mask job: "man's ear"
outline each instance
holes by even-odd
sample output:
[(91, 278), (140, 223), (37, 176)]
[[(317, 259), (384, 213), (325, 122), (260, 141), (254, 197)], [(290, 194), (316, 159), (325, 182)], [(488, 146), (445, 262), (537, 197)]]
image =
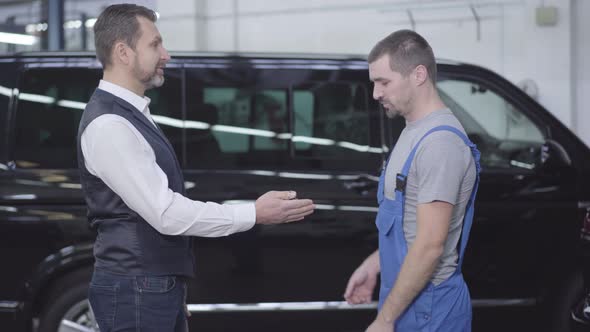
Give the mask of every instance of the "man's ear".
[(114, 62), (118, 62), (127, 65), (129, 64), (131, 56), (130, 52), (131, 52), (130, 48), (124, 43), (119, 41), (120, 42), (116, 42), (113, 48), (113, 58)]
[(413, 70), (413, 75), (416, 85), (419, 86), (425, 83), (428, 79), (428, 73), (427, 68), (423, 65), (419, 65)]

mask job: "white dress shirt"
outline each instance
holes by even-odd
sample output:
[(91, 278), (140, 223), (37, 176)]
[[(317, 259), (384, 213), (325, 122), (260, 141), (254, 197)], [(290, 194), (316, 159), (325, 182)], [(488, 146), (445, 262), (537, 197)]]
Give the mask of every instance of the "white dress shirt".
[[(105, 114), (94, 119), (85, 129), (81, 138), (81, 147), (86, 167), (90, 173), (98, 177), (123, 200), (128, 207), (136, 212), (160, 233), (168, 235), (184, 235), (210, 237), (223, 236), (251, 229), (255, 223), (255, 207), (253, 203), (228, 205), (209, 202), (193, 201), (169, 189), (167, 176), (157, 164), (154, 151), (139, 131), (128, 121), (119, 115)], [(150, 98), (138, 96), (131, 91), (101, 79), (98, 88), (124, 100), (132, 105), (153, 123), (148, 106), (150, 102)]]

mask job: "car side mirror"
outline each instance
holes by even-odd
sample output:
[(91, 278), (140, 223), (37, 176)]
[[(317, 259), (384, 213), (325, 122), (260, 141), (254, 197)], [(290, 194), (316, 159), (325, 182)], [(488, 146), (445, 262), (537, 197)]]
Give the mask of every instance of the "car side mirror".
[(570, 166), (572, 162), (570, 156), (562, 145), (556, 141), (552, 139), (547, 139), (541, 148), (540, 165), (540, 169), (550, 169), (559, 168), (563, 167)]

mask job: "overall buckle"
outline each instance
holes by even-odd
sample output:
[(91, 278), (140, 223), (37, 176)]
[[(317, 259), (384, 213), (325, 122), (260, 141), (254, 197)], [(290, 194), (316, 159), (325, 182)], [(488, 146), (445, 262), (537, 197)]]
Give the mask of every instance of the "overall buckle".
[(395, 190), (403, 193), (405, 192), (407, 181), (407, 176), (399, 173), (396, 175), (396, 186)]

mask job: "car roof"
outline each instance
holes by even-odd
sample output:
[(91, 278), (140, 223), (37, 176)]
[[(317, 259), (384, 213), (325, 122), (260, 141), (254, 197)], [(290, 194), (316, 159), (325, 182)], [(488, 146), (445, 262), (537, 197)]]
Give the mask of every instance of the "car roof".
[[(255, 58), (282, 59), (300, 59), (349, 61), (353, 60), (362, 61), (366, 61), (367, 55), (351, 54), (310, 53), (288, 53), (254, 52), (199, 52), (177, 51), (170, 51), (171, 58), (246, 58), (244, 59)], [(57, 57), (61, 58), (66, 57), (80, 57), (84, 58), (97, 56), (94, 51), (36, 51), (34, 52), (20, 52), (0, 55), (0, 59), (5, 58), (48, 58)], [(461, 62), (445, 59), (437, 58), (436, 62), (442, 64), (461, 65)]]

